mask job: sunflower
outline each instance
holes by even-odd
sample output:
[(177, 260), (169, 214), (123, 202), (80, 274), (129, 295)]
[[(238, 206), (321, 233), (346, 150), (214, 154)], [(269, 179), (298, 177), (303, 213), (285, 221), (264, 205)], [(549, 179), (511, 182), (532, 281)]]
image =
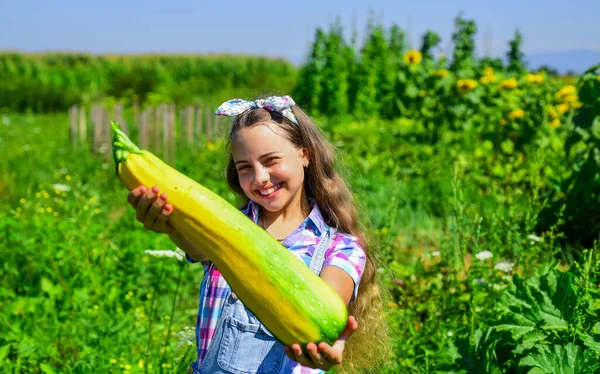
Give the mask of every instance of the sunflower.
[(542, 74), (527, 74), (526, 77), (527, 80), (531, 83), (537, 84), (538, 83), (542, 83), (544, 80), (544, 75)]
[(416, 50), (409, 50), (404, 56), (404, 62), (407, 64), (411, 65), (415, 65), (419, 64), (422, 60), (422, 56), (420, 51)]
[(458, 91), (464, 93), (472, 90), (476, 88), (478, 84), (477, 81), (470, 79), (459, 79), (457, 82), (456, 86)]
[(556, 96), (559, 98), (565, 97), (568, 96), (576, 95), (576, 87), (572, 85), (568, 85), (563, 87), (557, 92)]
[(500, 85), (501, 88), (506, 89), (513, 89), (517, 88), (518, 84), (517, 80), (515, 78), (511, 78), (509, 79), (503, 80)]
[(525, 113), (525, 111), (521, 109), (516, 109), (512, 111), (511, 111), (508, 116), (511, 119), (519, 119), (524, 117)]

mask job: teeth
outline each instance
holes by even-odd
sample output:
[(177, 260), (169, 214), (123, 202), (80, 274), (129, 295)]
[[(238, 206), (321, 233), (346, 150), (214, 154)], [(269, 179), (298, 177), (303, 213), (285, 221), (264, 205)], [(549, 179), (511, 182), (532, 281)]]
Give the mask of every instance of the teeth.
[(278, 189), (277, 186), (275, 186), (265, 190), (259, 190), (259, 192), (263, 195), (269, 195), (273, 193)]

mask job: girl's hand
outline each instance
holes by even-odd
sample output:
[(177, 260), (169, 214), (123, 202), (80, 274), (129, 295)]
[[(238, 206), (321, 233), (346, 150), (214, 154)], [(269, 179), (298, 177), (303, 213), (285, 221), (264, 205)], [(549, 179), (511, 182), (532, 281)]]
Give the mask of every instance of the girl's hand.
[(168, 219), (173, 211), (173, 206), (167, 203), (168, 196), (164, 193), (161, 194), (159, 189), (156, 185), (149, 189), (144, 186), (139, 186), (131, 191), (126, 199), (136, 210), (136, 218), (139, 222), (143, 223), (146, 228), (158, 233), (166, 233), (171, 235), (177, 233), (173, 226), (169, 224)]
[(342, 356), (346, 341), (359, 326), (353, 316), (349, 316), (347, 325), (336, 342), (331, 346), (323, 341), (317, 345), (314, 343), (309, 343), (306, 348), (308, 355), (302, 352), (300, 344), (294, 344), (290, 347), (285, 345), (284, 350), (288, 357), (304, 366), (328, 371), (331, 367), (342, 363)]

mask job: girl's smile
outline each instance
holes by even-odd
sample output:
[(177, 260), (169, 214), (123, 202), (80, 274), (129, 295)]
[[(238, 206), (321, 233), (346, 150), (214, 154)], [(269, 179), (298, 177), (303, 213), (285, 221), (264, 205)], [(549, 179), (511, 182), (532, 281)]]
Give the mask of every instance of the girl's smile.
[(233, 161), (237, 172), (240, 186), (248, 198), (256, 202), (266, 210), (265, 215), (276, 214), (269, 219), (270, 223), (281, 214), (301, 215), (301, 207), (308, 207), (304, 189), (304, 168), (308, 163), (308, 155), (306, 151), (298, 148), (285, 137), (281, 135), (281, 130), (269, 123), (263, 123), (243, 128), (236, 132), (231, 141)]
[(263, 198), (268, 199), (274, 198), (283, 185), (283, 183), (278, 183), (278, 184), (267, 187), (257, 190), (262, 196)]

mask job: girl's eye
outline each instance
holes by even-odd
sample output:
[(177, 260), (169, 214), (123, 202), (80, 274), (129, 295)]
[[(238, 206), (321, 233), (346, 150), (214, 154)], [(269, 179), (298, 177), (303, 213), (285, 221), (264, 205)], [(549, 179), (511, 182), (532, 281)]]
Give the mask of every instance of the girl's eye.
[(267, 163), (274, 163), (277, 159), (278, 161), (278, 157), (271, 157), (267, 159)]
[(246, 165), (243, 165), (237, 168), (239, 169), (236, 170), (241, 171), (248, 168), (250, 166)]

